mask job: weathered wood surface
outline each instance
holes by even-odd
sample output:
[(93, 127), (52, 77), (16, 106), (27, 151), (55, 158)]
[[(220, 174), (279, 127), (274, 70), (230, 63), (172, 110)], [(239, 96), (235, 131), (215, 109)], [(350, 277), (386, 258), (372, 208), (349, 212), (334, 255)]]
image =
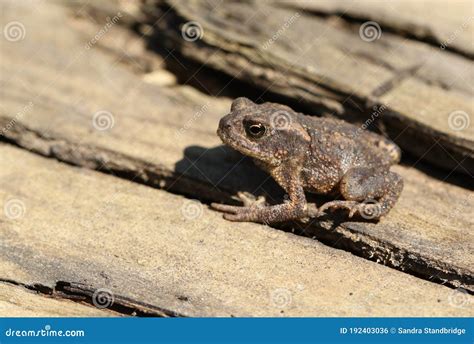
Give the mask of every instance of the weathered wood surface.
[[(121, 315), (118, 313), (112, 312), (107, 309), (101, 309), (69, 300), (47, 297), (28, 290), (22, 287), (3, 283), (0, 282), (0, 317), (104, 317)], [(2, 266), (1, 271), (4, 271), (5, 261), (0, 264)]]
[[(144, 12), (149, 14), (151, 24), (160, 18), (156, 24), (156, 37), (151, 37), (151, 44), (176, 48), (186, 57), (260, 87), (263, 95), (271, 91), (307, 105), (313, 113), (328, 112), (346, 119), (371, 124), (375, 122), (407, 152), (437, 166), (471, 175), (474, 170), (474, 128), (472, 124), (474, 67), (472, 59), (425, 43), (382, 31), (380, 38), (372, 41), (369, 34), (361, 38), (358, 25), (354, 26), (341, 20), (323, 18), (308, 14), (301, 9), (285, 8), (276, 3), (261, 1), (240, 3), (221, 1), (170, 1), (157, 12), (157, 6), (144, 6)], [(459, 12), (464, 10), (464, 4), (437, 2), (430, 7), (450, 18), (455, 16), (458, 10), (451, 10), (460, 6)], [(472, 50), (472, 19), (474, 12), (472, 6), (463, 16), (469, 24), (457, 42), (465, 42)], [(198, 23), (201, 39), (183, 39), (182, 29), (186, 22)], [(443, 32), (449, 31), (459, 19), (454, 19)], [(391, 7), (380, 4), (388, 13)], [(470, 37), (466, 43), (461, 37)]]
[[(118, 305), (145, 314), (162, 315), (202, 315), (219, 314), (274, 315), (283, 310), (285, 315), (408, 315), (407, 310), (412, 309), (412, 315), (442, 315), (469, 314), (470, 295), (432, 284), (340, 251), (336, 251), (315, 241), (254, 224), (236, 224), (223, 221), (218, 213), (204, 209), (200, 219), (188, 222), (182, 215), (183, 198), (101, 174), (60, 164), (3, 146), (0, 156), (2, 204), (15, 195), (25, 202), (27, 213), (18, 223), (1, 217), (0, 279), (19, 278), (21, 283), (38, 283), (53, 287), (59, 282), (67, 282), (71, 293), (90, 297), (95, 288), (106, 287), (114, 291)], [(137, 182), (208, 201), (231, 201), (230, 196), (240, 189), (266, 195), (272, 200), (281, 195), (273, 182), (245, 159), (221, 146), (215, 132), (218, 120), (229, 109), (230, 99), (206, 96), (187, 86), (176, 85), (171, 74), (158, 67), (164, 60), (144, 50), (144, 43), (116, 24), (89, 49), (84, 48), (104, 23), (92, 24), (79, 17), (69, 21), (66, 10), (50, 3), (43, 3), (35, 10), (4, 4), (2, 21), (21, 20), (27, 30), (26, 38), (19, 42), (1, 41), (0, 81), (1, 85), (0, 126), (3, 139), (39, 154), (91, 169), (97, 169)], [(428, 176), (413, 168), (399, 166), (395, 169), (406, 179), (406, 186), (401, 200), (390, 216), (378, 224), (336, 221), (332, 217), (303, 229), (331, 245), (446, 285), (473, 290), (473, 220), (469, 215), (474, 202), (471, 192)], [(281, 289), (294, 300), (288, 308), (275, 307), (268, 293)], [(104, 110), (115, 125), (101, 131), (94, 127), (93, 114)], [(52, 242), (41, 240), (39, 228), (47, 230)], [(421, 294), (424, 309), (410, 308)], [(64, 191), (72, 185), (78, 194), (69, 195)], [(301, 224), (292, 224), (294, 231), (301, 232)], [(118, 200), (109, 196), (120, 189)], [(28, 258), (34, 253), (40, 256), (39, 260)], [(108, 267), (112, 256), (117, 265)], [(300, 296), (301, 284), (308, 290)], [(209, 251), (214, 261), (205, 260)], [(61, 265), (64, 253), (69, 260)], [(126, 253), (113, 256), (114, 250)], [(460, 294), (463, 304), (457, 304)]]
[[(159, 188), (208, 201), (231, 201), (230, 196), (242, 190), (258, 194), (266, 194), (269, 200), (279, 202), (279, 190), (266, 175), (240, 156), (221, 146), (215, 131), (219, 118), (228, 111), (230, 100), (205, 96), (187, 86), (165, 87), (145, 81), (150, 74), (139, 74), (127, 64), (122, 64), (121, 52), (110, 41), (111, 36), (121, 46), (123, 31), (118, 27), (102, 38), (93, 50), (80, 50), (94, 32), (90, 32), (79, 22), (74, 23), (74, 29), (64, 22), (63, 10), (54, 6), (45, 11), (23, 18), (32, 32), (27, 39), (3, 55), (1, 68), (2, 102), (0, 124), (4, 138), (26, 149), (70, 163), (111, 173)], [(474, 204), (472, 192), (436, 179), (410, 167), (398, 166), (394, 169), (404, 177), (406, 186), (399, 203), (388, 217), (378, 224), (362, 222), (343, 222), (335, 216), (305, 226), (293, 224), (294, 231), (316, 237), (333, 246), (348, 250), (362, 256), (433, 281), (473, 290), (473, 220), (469, 213)], [(109, 112), (114, 123), (110, 129), (102, 131), (93, 128), (93, 114), (101, 109)], [(42, 20), (63, 26), (61, 38), (57, 37), (56, 27), (47, 25)], [(48, 47), (32, 56), (29, 52), (39, 46)], [(129, 46), (139, 46), (139, 41), (129, 38)]]
[(28, 285), (37, 284), (53, 289), (59, 282), (76, 286), (76, 292), (82, 290), (107, 289), (117, 305), (127, 299), (128, 307), (151, 314), (200, 316), (473, 316), (472, 295), (429, 282), (355, 256), (350, 253), (333, 249), (313, 240), (252, 223), (231, 223), (196, 201), (96, 172), (79, 169), (41, 157), (10, 145), (1, 144), (0, 199), (9, 201), (0, 219), (0, 274), (5, 279), (15, 280)]
[(468, 0), (459, 0), (447, 3), (442, 0), (420, 1), (382, 1), (360, 0), (353, 2), (341, 0), (276, 0), (278, 4), (315, 13), (316, 15), (341, 16), (351, 21), (362, 22), (371, 20), (376, 21), (382, 26), (384, 31), (394, 32), (426, 42), (445, 49), (451, 50), (474, 59), (474, 46), (473, 41), (474, 31), (473, 2)]

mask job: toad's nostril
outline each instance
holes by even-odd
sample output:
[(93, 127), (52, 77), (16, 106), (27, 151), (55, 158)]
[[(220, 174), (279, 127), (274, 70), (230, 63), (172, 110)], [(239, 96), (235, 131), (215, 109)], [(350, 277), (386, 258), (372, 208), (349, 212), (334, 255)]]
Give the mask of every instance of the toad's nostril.
[(225, 117), (220, 120), (219, 126), (222, 130), (226, 130), (226, 131), (231, 129), (231, 124), (229, 120)]

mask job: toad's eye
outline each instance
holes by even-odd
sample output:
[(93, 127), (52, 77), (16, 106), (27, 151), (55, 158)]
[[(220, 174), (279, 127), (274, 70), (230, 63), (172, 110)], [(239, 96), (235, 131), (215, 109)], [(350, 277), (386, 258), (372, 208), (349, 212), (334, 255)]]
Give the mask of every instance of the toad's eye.
[(253, 138), (261, 138), (265, 133), (266, 129), (264, 125), (260, 123), (244, 123), (245, 127), (245, 132), (246, 130), (247, 135)]

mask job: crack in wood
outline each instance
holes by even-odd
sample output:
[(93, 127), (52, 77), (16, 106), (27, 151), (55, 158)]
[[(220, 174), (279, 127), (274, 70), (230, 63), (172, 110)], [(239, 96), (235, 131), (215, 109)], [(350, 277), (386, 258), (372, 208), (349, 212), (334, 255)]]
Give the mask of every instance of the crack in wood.
[[(74, 165), (92, 169), (131, 181), (156, 188), (160, 187), (159, 179), (167, 178), (172, 182), (166, 191), (196, 199), (208, 204), (212, 201), (232, 202), (231, 197), (232, 191), (226, 192), (211, 191), (210, 185), (203, 182), (199, 182), (163, 167), (157, 168), (153, 165), (123, 154), (108, 151), (109, 156), (113, 156), (108, 163), (102, 164), (100, 157), (104, 150), (100, 147), (78, 146), (64, 139), (48, 138), (16, 122), (6, 136), (0, 138), (21, 148), (27, 149), (35, 153)], [(300, 235), (316, 238), (328, 246), (346, 250), (359, 256), (421, 278), (450, 287), (455, 288), (462, 286), (470, 292), (474, 292), (474, 279), (470, 271), (448, 265), (442, 262), (411, 251), (401, 250), (392, 244), (367, 234), (361, 234), (362, 230), (358, 230), (357, 225), (349, 222), (342, 225), (343, 218), (333, 214), (330, 219), (326, 217), (313, 221), (310, 225), (294, 222), (290, 224), (274, 225), (273, 227)], [(79, 160), (77, 154), (69, 154), (77, 149), (81, 151)], [(22, 140), (23, 137), (30, 137), (35, 136), (36, 140)]]
[[(452, 70), (469, 71), (466, 59), (446, 53), (435, 54), (431, 47), (411, 42), (396, 42), (389, 39), (389, 49), (383, 49), (384, 42), (370, 50), (372, 57), (393, 65), (381, 68), (380, 62), (364, 63), (354, 57), (364, 51), (357, 36), (332, 27), (328, 45), (349, 62), (339, 64), (346, 72), (334, 71), (330, 54), (323, 49), (319, 54), (304, 50), (307, 63), (292, 64), (280, 56), (290, 55), (298, 60), (298, 54), (281, 46), (269, 51), (260, 49), (258, 42), (266, 37), (269, 32), (260, 32), (251, 38), (246, 37), (246, 30), (236, 28), (232, 19), (218, 31), (202, 14), (206, 5), (198, 2), (188, 5), (170, 2), (161, 3), (160, 8), (168, 14), (157, 24), (155, 31), (148, 37), (152, 48), (157, 43), (178, 50), (185, 58), (203, 63), (207, 66), (253, 85), (288, 98), (296, 99), (313, 107), (311, 114), (318, 112), (329, 112), (352, 122), (360, 122), (372, 115), (371, 103), (389, 104), (378, 122), (388, 129), (384, 132), (395, 140), (403, 150), (449, 172), (453, 169), (461, 173), (469, 171), (473, 162), (472, 145), (469, 135), (459, 135), (447, 129), (448, 123), (441, 120), (455, 109), (466, 109), (468, 86), (452, 79)], [(196, 18), (209, 26), (201, 40), (189, 44), (182, 39), (178, 28), (185, 22)], [(390, 54), (399, 51), (407, 59), (413, 59), (410, 66), (392, 58)], [(353, 86), (345, 79), (348, 72), (361, 79), (361, 87)], [(386, 78), (386, 74), (391, 74), (389, 80), (380, 85), (373, 85), (374, 77)], [(430, 143), (431, 139), (441, 137), (442, 141), (433, 148)], [(427, 94), (437, 98), (436, 104), (431, 106)], [(446, 97), (439, 97), (449, 84), (450, 92), (446, 92)], [(318, 63), (310, 62), (312, 56), (319, 57)], [(303, 30), (301, 26), (296, 21), (294, 30)], [(408, 96), (416, 91), (420, 94), (419, 98)], [(314, 26), (321, 27), (325, 24), (319, 20)], [(273, 20), (268, 19), (268, 26), (276, 25)], [(258, 7), (254, 4), (248, 4), (246, 9)], [(441, 68), (435, 68), (431, 56)], [(429, 113), (428, 120), (423, 114), (423, 110)], [(151, 15), (149, 21), (154, 22), (156, 18)], [(259, 30), (265, 30), (259, 22)], [(348, 44), (355, 46), (347, 50)], [(305, 24), (312, 24), (307, 18)], [(415, 130), (405, 130), (412, 126)], [(374, 76), (365, 78), (366, 74)], [(276, 14), (283, 15), (274, 9)], [(406, 84), (401, 82), (410, 79)], [(416, 74), (416, 78), (409, 77)]]
[(105, 311), (111, 311), (122, 315), (142, 317), (183, 317), (183, 315), (171, 310), (164, 309), (139, 301), (126, 297), (120, 295), (110, 294), (113, 299), (109, 300), (107, 304), (96, 306), (95, 293), (98, 289), (92, 286), (81, 283), (61, 281), (57, 281), (52, 287), (37, 283), (27, 284), (17, 281), (9, 279), (0, 278), (0, 283), (3, 283), (18, 286), (47, 297), (68, 300), (89, 305), (93, 307), (97, 307)]
[(372, 97), (380, 97), (388, 93), (400, 84), (403, 80), (416, 74), (417, 70), (419, 70), (422, 66), (422, 64), (418, 64), (399, 71), (390, 79), (384, 82), (379, 86), (374, 89), (371, 94)]
[[(370, 17), (362, 15), (358, 16), (347, 11), (335, 10), (327, 10), (329, 11), (307, 8), (300, 8), (298, 4), (293, 5), (275, 2), (277, 7), (292, 9), (299, 8), (303, 13), (327, 20), (330, 26), (330, 19), (336, 17), (339, 19), (345, 21), (342, 23), (338, 23), (338, 26), (342, 26), (351, 31), (355, 31), (359, 29), (355, 26), (374, 19)], [(400, 37), (427, 44), (436, 48), (440, 48), (444, 42), (442, 41), (428, 28), (417, 27), (412, 29), (393, 26), (389, 21), (382, 23), (384, 32), (390, 33)], [(459, 48), (455, 46), (450, 45), (444, 47), (444, 50), (472, 60), (474, 56), (471, 52)]]

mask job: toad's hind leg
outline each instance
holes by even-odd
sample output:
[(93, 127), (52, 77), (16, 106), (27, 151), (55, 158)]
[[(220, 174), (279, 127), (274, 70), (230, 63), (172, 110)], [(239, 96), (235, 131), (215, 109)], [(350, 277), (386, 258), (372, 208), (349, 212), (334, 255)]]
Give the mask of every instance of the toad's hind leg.
[(346, 208), (350, 210), (349, 217), (351, 217), (356, 213), (365, 218), (378, 218), (387, 214), (398, 199), (403, 187), (403, 180), (399, 175), (386, 169), (358, 167), (349, 170), (342, 178), (339, 186), (340, 192), (345, 201), (333, 201), (325, 204), (319, 209), (320, 213), (329, 208)]

